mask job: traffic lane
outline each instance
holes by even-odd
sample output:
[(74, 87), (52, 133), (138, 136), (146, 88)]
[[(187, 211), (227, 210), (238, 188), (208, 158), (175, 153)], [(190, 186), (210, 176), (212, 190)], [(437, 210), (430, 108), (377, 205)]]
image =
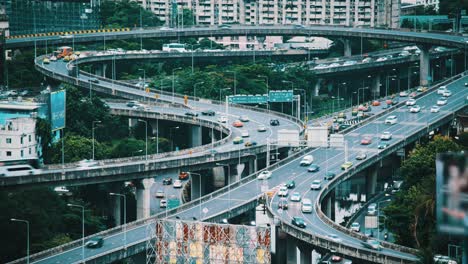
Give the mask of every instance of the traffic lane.
[[(155, 177), (155, 181), (150, 188), (150, 214), (153, 215), (164, 211), (169, 208), (161, 208), (160, 205), (161, 198), (156, 198), (156, 193), (160, 190), (164, 191), (165, 197), (161, 199), (167, 199), (171, 197), (176, 197), (180, 202), (181, 205), (183, 203), (180, 200), (183, 187), (181, 188), (173, 188), (173, 184), (175, 180), (178, 180), (179, 172), (176, 173), (172, 172), (167, 172), (169, 173), (160, 174)], [(168, 185), (164, 185), (162, 181), (166, 179), (172, 179), (172, 184)], [(185, 185), (188, 181), (182, 181), (182, 184)]]
[[(369, 215), (367, 210), (362, 210), (361, 212), (356, 219), (355, 222), (359, 223), (361, 227), (361, 233), (365, 234), (367, 230), (372, 230), (372, 233), (373, 237), (383, 241), (393, 241), (393, 239), (385, 239), (384, 236), (385, 232), (388, 232), (385, 228), (381, 231), (377, 231), (377, 229), (376, 228), (368, 229), (365, 227), (365, 218), (368, 216), (381, 217), (385, 217), (382, 211), (384, 207), (390, 203), (390, 201), (386, 201), (392, 198), (389, 196), (382, 196), (381, 198), (376, 201), (377, 205), (377, 209), (379, 213), (377, 213), (373, 215)], [(380, 219), (376, 221), (380, 224)], [(388, 236), (391, 236), (390, 232)]]

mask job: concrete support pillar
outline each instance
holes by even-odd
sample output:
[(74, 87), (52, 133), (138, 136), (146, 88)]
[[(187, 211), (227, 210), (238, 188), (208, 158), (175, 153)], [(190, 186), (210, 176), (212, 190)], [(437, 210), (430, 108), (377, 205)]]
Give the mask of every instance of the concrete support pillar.
[(102, 76), (102, 67), (98, 66), (96, 67), (95, 68), (95, 75), (100, 76)]
[[(111, 196), (110, 198), (112, 209), (115, 227), (121, 225), (122, 221), (122, 204), (123, 204), (122, 200), (119, 196), (113, 197), (115, 196)], [(111, 183), (110, 188), (111, 192), (120, 193), (122, 189), (122, 185), (119, 183)]]
[[(235, 177), (234, 181), (239, 181), (241, 179), (243, 174), (245, 175), (244, 171), (245, 173), (246, 171), (246, 167), (244, 163), (240, 163), (235, 166), (236, 170)], [(248, 171), (247, 174), (248, 176)]]
[(313, 95), (314, 93), (314, 96), (319, 96), (319, 95), (321, 84), (323, 80), (324, 79), (319, 79), (321, 78), (317, 79), (317, 81), (315, 85), (314, 91)]
[(191, 174), (191, 200), (194, 200), (200, 197), (204, 194), (204, 184), (203, 184), (201, 176), (197, 174)]
[(151, 188), (154, 182), (154, 178), (149, 178), (147, 179), (142, 179), (137, 185), (136, 192), (137, 206), (137, 219), (139, 219), (146, 218), (150, 216), (150, 212)]
[(342, 41), (344, 48), (344, 56), (347, 57), (352, 56), (352, 54), (351, 41), (348, 39), (342, 39)]
[(417, 46), (419, 47), (421, 51), (420, 58), (420, 85), (423, 86), (427, 86), (429, 85), (431, 81), (430, 70), (430, 56), (429, 49), (430, 51), (430, 46), (420, 45), (422, 46)]
[(334, 221), (335, 219), (335, 195), (334, 191), (331, 191), (331, 193), (329, 193), (325, 199), (325, 213), (327, 217)]
[(300, 245), (298, 246), (299, 252), (299, 263), (302, 264), (311, 264), (312, 262), (312, 249), (309, 247), (305, 245)]
[(227, 184), (226, 183), (225, 177), (226, 179), (224, 168), (220, 166), (218, 167), (216, 167), (212, 168), (213, 180), (213, 185), (215, 189), (218, 189), (223, 187)]
[(286, 246), (287, 258), (287, 264), (297, 264), (298, 255), (297, 252), (298, 251), (297, 246), (296, 239), (291, 239), (287, 242)]
[(202, 144), (202, 127), (200, 126), (194, 125), (192, 126), (191, 127), (191, 136), (190, 147), (194, 147), (201, 146)]
[(106, 75), (107, 65), (108, 64), (104, 63), (102, 65), (102, 77), (106, 78)]
[(333, 91), (333, 81), (329, 81), (327, 84), (327, 92), (330, 93)]
[(372, 93), (372, 98), (378, 98), (380, 97), (381, 79), (381, 74), (376, 74), (374, 78), (373, 76), (372, 83), (371, 91)]
[(252, 159), (250, 160), (249, 160), (247, 164), (248, 164), (248, 173), (249, 175), (254, 173), (257, 172), (258, 167), (257, 160), (258, 159)]
[(366, 176), (366, 184), (367, 188), (366, 193), (366, 199), (368, 200), (373, 196), (375, 195), (376, 191), (377, 184), (378, 170), (377, 166), (373, 166), (368, 169), (368, 172)]

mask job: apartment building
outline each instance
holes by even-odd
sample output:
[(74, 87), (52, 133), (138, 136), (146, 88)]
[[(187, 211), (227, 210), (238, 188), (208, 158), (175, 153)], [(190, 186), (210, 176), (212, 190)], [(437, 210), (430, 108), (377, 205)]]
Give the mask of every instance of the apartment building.
[(236, 23), (255, 25), (291, 24), (318, 25), (361, 26), (371, 27), (382, 26), (395, 27), (399, 25), (398, 19), (401, 0), (137, 0), (141, 5), (155, 14), (169, 25), (183, 7), (193, 11), (196, 24), (210, 25)]
[(26, 117), (20, 117), (16, 118), (12, 118), (8, 120), (2, 125), (0, 125), (0, 161), (34, 160), (38, 159), (38, 143), (36, 138), (35, 129), (36, 120), (34, 118)]

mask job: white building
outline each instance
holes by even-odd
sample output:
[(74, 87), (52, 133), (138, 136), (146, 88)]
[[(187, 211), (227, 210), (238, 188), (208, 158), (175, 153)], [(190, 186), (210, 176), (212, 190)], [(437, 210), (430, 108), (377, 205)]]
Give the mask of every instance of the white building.
[(263, 24), (267, 25), (282, 24), (361, 26), (367, 26), (372, 27), (381, 26), (398, 27), (400, 21), (393, 21), (399, 18), (400, 0), (137, 0), (145, 9), (150, 10), (169, 25), (172, 18), (176, 18), (178, 10), (185, 8), (192, 10), (195, 16), (195, 23), (209, 25), (236, 23), (256, 25)]
[(4, 125), (0, 125), (0, 161), (27, 160), (34, 160), (38, 158), (38, 143), (35, 132), (35, 128), (36, 122), (34, 118), (28, 117), (19, 117), (7, 120)]
[(417, 5), (422, 5), (426, 7), (429, 6), (434, 6), (434, 9), (437, 11), (439, 8), (440, 0), (402, 0), (402, 4)]

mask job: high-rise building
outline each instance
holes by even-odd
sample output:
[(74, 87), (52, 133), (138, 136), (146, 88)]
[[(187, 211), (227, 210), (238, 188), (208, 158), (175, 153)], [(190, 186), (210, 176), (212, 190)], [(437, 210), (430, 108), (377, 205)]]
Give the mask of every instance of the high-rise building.
[(236, 23), (258, 25), (291, 24), (320, 25), (360, 26), (375, 27), (380, 26), (397, 27), (400, 7), (400, 0), (137, 0), (144, 8), (151, 11), (167, 24), (171, 26), (171, 20), (178, 15), (173, 12), (179, 12), (183, 7), (193, 11), (195, 24), (203, 24), (210, 25)]
[(72, 30), (95, 29), (100, 27), (99, 6), (98, 0), (76, 0), (72, 1), (66, 0), (0, 0), (5, 8), (9, 23), (9, 27), (11, 35), (27, 34), (47, 32), (68, 31)]

